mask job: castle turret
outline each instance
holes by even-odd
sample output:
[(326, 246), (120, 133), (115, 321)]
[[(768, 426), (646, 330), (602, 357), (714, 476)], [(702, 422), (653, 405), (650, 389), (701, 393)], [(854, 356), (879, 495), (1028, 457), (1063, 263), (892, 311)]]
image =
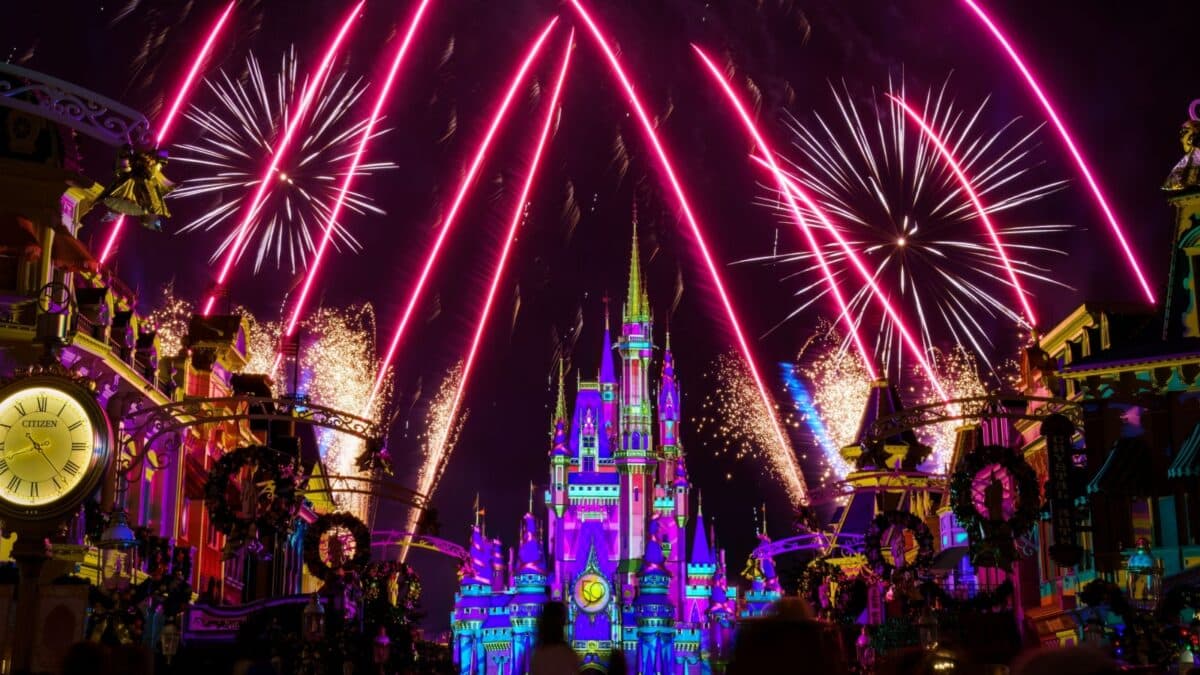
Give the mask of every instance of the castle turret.
[(486, 665), (483, 631), (483, 625), (488, 616), (491, 602), (491, 556), (490, 545), (483, 536), (480, 526), (476, 525), (472, 531), (467, 558), (459, 569), (460, 587), (455, 599), (454, 611), (452, 616), (455, 636), (454, 659), (461, 672), (468, 673), (482, 672)]
[(649, 374), (652, 351), (652, 338), (649, 303), (642, 279), (635, 217), (633, 228), (628, 292), (623, 312), (622, 334), (618, 346), (622, 361), (622, 372), (620, 392), (620, 445), (615, 458), (620, 477), (621, 512), (620, 557), (627, 573), (631, 573), (632, 567), (628, 562), (642, 557), (645, 547), (645, 530), (653, 499), (651, 480), (653, 461), (652, 417), (649, 384)]
[(657, 409), (659, 440), (659, 483), (670, 488), (674, 482), (674, 471), (682, 453), (680, 439), (680, 393), (676, 378), (674, 362), (670, 344), (670, 331), (666, 335), (662, 369), (657, 400)]
[(511, 672), (518, 673), (529, 672), (530, 658), (536, 639), (536, 629), (542, 606), (548, 599), (547, 570), (541, 543), (538, 539), (537, 527), (533, 514), (526, 513), (522, 522), (521, 542), (518, 548), (516, 568), (513, 577), (514, 592), (510, 609), (510, 618), (513, 633), (512, 660), (513, 667)]
[[(604, 300), (604, 329), (599, 371), (599, 383), (602, 400), (602, 411), (603, 427), (602, 432), (610, 448), (618, 447), (617, 437), (619, 424), (619, 389), (614, 362), (613, 349), (610, 326), (610, 311), (607, 296)], [(612, 458), (601, 458), (606, 461)]]
[(657, 521), (651, 521), (642, 567), (638, 576), (639, 585), (638, 596), (635, 602), (639, 640), (638, 647), (638, 672), (645, 674), (674, 672), (674, 609), (669, 596), (671, 576), (666, 567), (662, 548), (659, 538)]
[(711, 601), (713, 577), (717, 570), (717, 561), (710, 548), (701, 504), (698, 509), (686, 575), (687, 579), (683, 617), (684, 621), (694, 625), (700, 625), (705, 622)]
[(556, 517), (561, 518), (567, 503), (567, 466), (570, 460), (570, 452), (568, 445), (567, 415), (565, 401), (563, 364), (559, 361), (558, 394), (552, 430), (551, 457), (551, 471), (549, 493), (550, 504)]

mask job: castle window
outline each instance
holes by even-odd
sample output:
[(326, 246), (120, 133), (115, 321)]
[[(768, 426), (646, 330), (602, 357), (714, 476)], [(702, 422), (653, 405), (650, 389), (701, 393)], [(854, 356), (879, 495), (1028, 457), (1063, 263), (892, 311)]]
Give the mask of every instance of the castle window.
[(588, 456), (583, 458), (583, 470), (586, 472), (591, 472), (595, 470), (595, 457)]
[(634, 487), (633, 492), (633, 501), (636, 501), (634, 502), (640, 501), (640, 488), (636, 487)]

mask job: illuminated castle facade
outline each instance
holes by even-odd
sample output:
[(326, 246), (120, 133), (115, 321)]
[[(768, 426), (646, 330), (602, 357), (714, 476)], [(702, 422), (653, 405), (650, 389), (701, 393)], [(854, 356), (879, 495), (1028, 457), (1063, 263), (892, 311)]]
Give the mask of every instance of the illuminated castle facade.
[(668, 335), (665, 340), (657, 382), (652, 385), (655, 349), (650, 307), (642, 279), (635, 226), (628, 287), (620, 333), (614, 344), (606, 316), (598, 378), (578, 381), (573, 408), (568, 411), (561, 373), (553, 424), (545, 518), (541, 523), (531, 514), (525, 515), (520, 544), (506, 559), (500, 542), (487, 539), (477, 526), (473, 533), (453, 616), (455, 658), (462, 674), (527, 673), (541, 604), (548, 599), (563, 601), (569, 612), (567, 638), (588, 671), (606, 672), (612, 650), (622, 649), (631, 673), (718, 673), (732, 636), (737, 590), (727, 585), (723, 553), (714, 548), (698, 502), (693, 514), (691, 491), (680, 435), (680, 394)]

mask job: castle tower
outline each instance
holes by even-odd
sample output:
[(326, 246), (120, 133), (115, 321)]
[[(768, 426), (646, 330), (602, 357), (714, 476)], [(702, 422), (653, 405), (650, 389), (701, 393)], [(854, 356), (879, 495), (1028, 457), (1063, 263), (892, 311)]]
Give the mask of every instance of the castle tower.
[(525, 673), (529, 671), (531, 654), (536, 642), (536, 632), (542, 604), (548, 601), (547, 571), (541, 545), (537, 535), (537, 526), (533, 515), (529, 512), (523, 517), (521, 539), (517, 555), (517, 567), (513, 576), (514, 592), (510, 609), (513, 636), (512, 655), (512, 673)]
[(674, 672), (675, 663), (674, 654), (674, 608), (669, 597), (670, 575), (666, 567), (658, 531), (658, 522), (652, 520), (641, 571), (638, 577), (639, 587), (638, 596), (635, 604), (638, 630), (638, 661), (636, 671), (642, 675), (655, 675)]
[(599, 371), (599, 383), (602, 401), (603, 435), (610, 447), (616, 448), (619, 422), (619, 408), (618, 393), (619, 389), (613, 357), (613, 346), (610, 327), (610, 310), (607, 296), (604, 300), (604, 329)]
[(705, 622), (712, 598), (713, 575), (717, 572), (717, 561), (710, 548), (701, 504), (699, 505), (692, 543), (690, 558), (686, 568), (687, 583), (682, 617), (684, 622), (695, 625), (701, 625)]
[(452, 616), (455, 637), (454, 660), (462, 673), (483, 673), (486, 667), (483, 625), (489, 614), (492, 578), (490, 544), (483, 536), (477, 524), (472, 530), (468, 557), (459, 569), (460, 587), (456, 594), (454, 610)]
[(662, 485), (671, 487), (674, 483), (674, 472), (677, 462), (682, 456), (682, 449), (680, 441), (680, 393), (676, 378), (674, 362), (670, 344), (670, 331), (666, 335), (661, 378), (659, 384), (657, 415), (658, 419), (659, 445), (658, 481)]
[(620, 533), (619, 552), (623, 570), (627, 573), (626, 583), (633, 582), (630, 562), (642, 558), (645, 548), (645, 532), (653, 498), (653, 492), (650, 480), (654, 468), (652, 451), (653, 441), (652, 417), (649, 378), (652, 349), (652, 331), (649, 303), (642, 279), (635, 217), (633, 230), (628, 291), (623, 311), (622, 333), (618, 345), (622, 363), (619, 436), (620, 444), (615, 456), (615, 461), (620, 477)]

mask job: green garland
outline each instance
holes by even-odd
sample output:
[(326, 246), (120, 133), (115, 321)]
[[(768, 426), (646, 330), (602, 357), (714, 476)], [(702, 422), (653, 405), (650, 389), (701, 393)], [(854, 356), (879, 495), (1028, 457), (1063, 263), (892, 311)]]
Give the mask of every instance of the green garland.
[[(211, 523), (220, 532), (230, 537), (245, 536), (251, 524), (255, 525), (260, 533), (290, 532), (303, 500), (297, 489), (298, 483), (295, 465), (289, 455), (265, 446), (244, 446), (236, 449), (220, 457), (210, 470), (204, 486), (205, 502)], [(249, 483), (256, 485), (269, 485), (273, 490), (259, 493), (255, 519), (241, 518), (229, 503), (227, 493), (230, 481), (246, 466), (254, 467)]]
[[(307, 528), (304, 534), (303, 549), (304, 561), (310, 573), (315, 577), (326, 582), (340, 572), (356, 572), (365, 568), (370, 561), (371, 537), (370, 531), (364, 523), (352, 514), (338, 512), (323, 515)], [(339, 568), (332, 567), (321, 558), (320, 551), (321, 538), (333, 529), (347, 529), (355, 540), (354, 554)]]
[[(906, 572), (927, 570), (932, 564), (934, 556), (934, 537), (926, 524), (917, 515), (903, 511), (891, 510), (879, 514), (869, 526), (864, 536), (864, 553), (868, 568), (884, 580), (890, 580), (894, 572), (898, 570)], [(887, 562), (883, 555), (881, 538), (883, 534), (888, 528), (895, 526), (912, 531), (918, 547), (916, 559), (910, 564), (898, 569), (893, 563)]]
[[(1036, 472), (1017, 452), (1002, 446), (985, 446), (965, 455), (959, 469), (952, 475), (949, 486), (952, 509), (959, 525), (970, 535), (970, 561), (977, 566), (1011, 567), (1018, 555), (1014, 541), (1031, 530), (1040, 516), (1040, 494)], [(978, 473), (993, 465), (998, 465), (1009, 473), (1014, 481), (1017, 494), (1013, 516), (1007, 520), (986, 518), (974, 505), (973, 484)]]

